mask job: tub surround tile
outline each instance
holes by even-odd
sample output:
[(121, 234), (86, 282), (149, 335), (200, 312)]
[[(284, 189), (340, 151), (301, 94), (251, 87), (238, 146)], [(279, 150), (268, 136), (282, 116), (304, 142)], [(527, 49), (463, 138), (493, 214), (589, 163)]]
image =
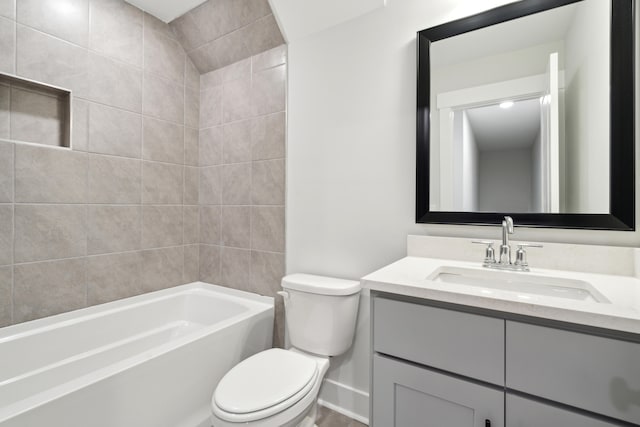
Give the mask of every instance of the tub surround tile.
[(223, 150), (223, 131), (221, 126), (219, 126), (201, 130), (199, 134), (199, 166), (210, 166), (222, 164)]
[(194, 128), (199, 128), (200, 100), (200, 93), (198, 89), (194, 89), (189, 87), (185, 87), (185, 125)]
[[(251, 78), (244, 78), (223, 85), (224, 123), (247, 119), (252, 116), (252, 83)], [(271, 88), (263, 87), (264, 83), (260, 88), (259, 92), (264, 99), (268, 96), (262, 93), (267, 91)]]
[(116, 108), (109, 107), (102, 104), (90, 103), (89, 126), (89, 151), (96, 153), (107, 154), (128, 157), (140, 158), (142, 146), (142, 118), (140, 115)]
[(268, 15), (271, 11), (267, 1), (263, 0), (224, 0), (220, 1), (209, 1), (204, 3), (200, 6), (188, 13), (193, 17), (193, 21), (206, 41), (214, 40), (236, 29), (247, 25), (263, 16)]
[(0, 138), (9, 139), (10, 135), (10, 87), (5, 85), (0, 85)]
[(15, 265), (14, 270), (14, 322), (17, 323), (44, 317), (84, 307), (86, 303), (86, 259), (70, 259), (64, 260)]
[(15, 73), (15, 53), (16, 27), (13, 21), (0, 17), (0, 72), (9, 73)]
[(61, 146), (63, 141), (65, 109), (64, 103), (60, 99), (40, 93), (19, 89), (13, 86), (11, 90), (10, 121), (10, 138), (14, 140), (54, 146)]
[(223, 84), (231, 82), (235, 80), (242, 79), (246, 79), (251, 77), (252, 67), (252, 62), (251, 58), (248, 58), (224, 67), (216, 71), (220, 73), (221, 83)]
[(199, 120), (201, 128), (208, 128), (220, 125), (222, 121), (223, 110), (222, 106), (223, 100), (223, 90), (221, 86), (217, 86), (206, 90), (201, 90), (200, 95), (200, 120)]
[(174, 247), (142, 251), (142, 283), (144, 292), (149, 292), (175, 286), (182, 284), (184, 264), (184, 250), (182, 246)]
[(72, 132), (71, 148), (75, 151), (87, 151), (89, 138), (89, 109), (90, 107), (88, 102), (78, 98), (74, 98), (72, 107), (73, 109)]
[(256, 116), (278, 112), (285, 110), (286, 96), (286, 65), (280, 65), (280, 66), (256, 73), (253, 76), (252, 94), (253, 104), (253, 114)]
[(0, 327), (9, 326), (12, 322), (12, 304), (13, 275), (12, 266), (7, 266), (5, 267), (0, 267)]
[(78, 46), (50, 36), (19, 24), (17, 24), (17, 75), (72, 90), (75, 96), (83, 98), (87, 97), (89, 86), (89, 56), (87, 50)]
[(138, 67), (142, 67), (143, 25), (143, 11), (120, 0), (91, 0), (90, 48), (114, 59), (120, 60)]
[(197, 206), (184, 206), (183, 210), (184, 232), (184, 237), (183, 244), (195, 244), (199, 243), (199, 238), (200, 208)]
[(206, 91), (222, 85), (223, 81), (222, 80), (222, 69), (218, 69), (207, 73), (200, 75), (200, 87), (201, 91)]
[(159, 33), (164, 36), (174, 40), (179, 40), (176, 34), (170, 25), (149, 14), (145, 12), (143, 13), (144, 27), (145, 31), (151, 30)]
[(146, 73), (145, 72), (144, 85), (144, 114), (150, 116), (164, 120), (171, 121), (175, 123), (184, 124), (184, 86), (176, 84), (169, 80)]
[(17, 1), (15, 0), (0, 0), (0, 16), (7, 17), (5, 18), (15, 19), (16, 14), (15, 12), (16, 6), (15, 2)]
[(19, 0), (17, 3), (17, 21), (21, 23), (70, 42), (84, 47), (88, 47), (89, 15), (89, 0), (65, 0), (64, 7), (60, 7), (59, 2), (52, 1), (32, 0)]
[(252, 68), (253, 72), (257, 72), (280, 65), (285, 64), (287, 60), (287, 48), (286, 44), (282, 44), (279, 46), (256, 55), (252, 57)]
[[(142, 112), (142, 73), (139, 69), (98, 54), (93, 53), (89, 53), (88, 70), (89, 68), (89, 99), (96, 102), (138, 113)], [(147, 93), (145, 90), (145, 100), (147, 97)]]
[(19, 203), (85, 203), (87, 191), (87, 157), (86, 153), (20, 144), (16, 144), (15, 151), (15, 201)]
[(144, 66), (145, 70), (162, 76), (171, 80), (178, 84), (183, 84), (185, 76), (185, 66), (184, 66), (186, 55), (183, 50), (178, 41), (173, 38), (167, 37), (167, 35), (146, 26), (144, 33)]
[(199, 200), (199, 175), (200, 173), (199, 168), (195, 167), (185, 166), (184, 171), (184, 188), (183, 203), (186, 205), (197, 205)]
[(16, 205), (14, 213), (15, 228), (14, 261), (17, 263), (77, 257), (86, 255), (87, 249), (87, 234), (86, 207), (82, 205)]
[(199, 133), (198, 129), (194, 129), (189, 127), (185, 127), (184, 138), (184, 159), (185, 165), (195, 166), (199, 166)]
[(284, 207), (258, 206), (252, 207), (251, 230), (251, 248), (257, 250), (276, 252), (284, 252), (285, 248), (285, 216)]
[(251, 254), (250, 250), (222, 247), (221, 250), (221, 285), (246, 291), (250, 291), (249, 285), (250, 281), (250, 276)]
[(183, 206), (154, 206), (144, 205), (143, 211), (142, 247), (146, 249), (173, 246), (177, 246), (183, 244)]
[(212, 245), (199, 245), (199, 280), (213, 284), (220, 284), (220, 247)]
[(196, 91), (200, 91), (200, 74), (199, 72), (191, 60), (187, 56), (185, 62), (185, 86), (189, 88), (195, 89)]
[(252, 160), (262, 160), (280, 158), (285, 158), (286, 113), (281, 112), (265, 116), (257, 117), (252, 120), (252, 132), (251, 136), (252, 144)]
[(256, 161), (252, 163), (252, 189), (252, 203), (255, 205), (284, 205), (285, 201), (285, 164), (284, 159), (275, 159), (277, 160)]
[(223, 126), (223, 162), (227, 164), (232, 163), (237, 163), (250, 161), (252, 157), (251, 142), (251, 138), (252, 120), (245, 120), (243, 121), (235, 122)]
[(184, 126), (161, 120), (146, 117), (144, 118), (143, 133), (144, 142), (143, 147), (143, 159), (180, 164), (184, 163)]
[(247, 206), (223, 206), (221, 213), (221, 242), (223, 246), (229, 246), (239, 248), (250, 248), (251, 211), (251, 207)]
[(142, 256), (142, 252), (126, 252), (128, 253), (112, 254), (88, 257), (87, 262), (88, 266), (87, 293), (87, 303), (89, 306), (108, 302), (137, 295), (143, 293), (142, 280), (141, 276)]
[(262, 295), (273, 296), (281, 287), (281, 280), (285, 273), (285, 257), (284, 253), (265, 252), (257, 251), (251, 251), (251, 291)]
[(222, 199), (221, 166), (213, 166), (211, 167), (204, 167), (200, 168), (200, 180), (199, 203), (202, 205), (220, 205)]
[(140, 206), (121, 206), (99, 205), (90, 205), (88, 208), (88, 236), (87, 240), (88, 254), (91, 255), (129, 251), (140, 249), (141, 211)]
[(14, 155), (15, 145), (12, 143), (0, 141), (0, 203), (8, 203), (13, 202), (14, 198), (13, 191), (14, 193)]
[(261, 53), (278, 46), (284, 43), (284, 39), (280, 31), (274, 16), (270, 14), (256, 21), (241, 30), (243, 34), (244, 42), (247, 47), (250, 55), (255, 55)]
[(9, 204), (2, 204), (0, 207), (0, 266), (12, 264), (13, 252), (13, 205)]
[(245, 42), (248, 36), (246, 28), (225, 35), (201, 46), (197, 49), (190, 52), (190, 56), (198, 68), (204, 72), (218, 69), (244, 59), (250, 56), (251, 49), (247, 46)]
[(144, 161), (143, 166), (142, 189), (142, 199), (144, 204), (171, 204), (175, 205), (182, 204), (183, 188), (183, 171), (184, 167), (181, 165)]
[(169, 24), (175, 33), (182, 46), (188, 51), (190, 51), (200, 46), (206, 42), (199, 29), (196, 25), (190, 13), (187, 13), (177, 18)]
[(251, 163), (241, 163), (237, 164), (222, 165), (222, 204), (229, 205), (249, 205), (251, 202)]
[(89, 160), (88, 183), (88, 199), (89, 203), (107, 204), (141, 204), (141, 161), (137, 159), (133, 159), (96, 154), (89, 154)]
[(199, 221), (200, 239), (199, 243), (213, 245), (219, 245), (221, 241), (221, 211), (220, 206), (200, 206)]
[(199, 245), (190, 245), (184, 247), (184, 268), (183, 283), (190, 283), (195, 282), (199, 280)]

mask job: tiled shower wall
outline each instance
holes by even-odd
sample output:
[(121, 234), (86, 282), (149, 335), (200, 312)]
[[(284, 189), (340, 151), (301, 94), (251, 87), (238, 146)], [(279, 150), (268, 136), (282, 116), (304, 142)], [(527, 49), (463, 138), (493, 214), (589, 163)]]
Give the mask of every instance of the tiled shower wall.
[[(280, 289), (280, 281), (285, 271), (285, 193), (286, 45), (281, 46), (201, 76), (199, 162), (200, 170), (200, 280), (271, 296)], [(281, 346), (283, 341), (283, 315), (281, 298), (276, 298), (276, 324), (273, 343)]]
[[(16, 323), (111, 300), (198, 280), (198, 183), (199, 75), (168, 26), (120, 0), (17, 0), (0, 0), (0, 71), (74, 90), (73, 150), (0, 141), (0, 326)], [(0, 88), (0, 139), (10, 137), (9, 106), (18, 101)], [(38, 104), (26, 111), (39, 111)]]

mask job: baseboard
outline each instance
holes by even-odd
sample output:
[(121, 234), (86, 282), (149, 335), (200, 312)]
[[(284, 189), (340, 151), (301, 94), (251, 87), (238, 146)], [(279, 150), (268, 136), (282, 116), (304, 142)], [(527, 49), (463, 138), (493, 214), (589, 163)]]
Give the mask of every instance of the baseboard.
[(369, 424), (369, 394), (365, 392), (344, 384), (326, 378), (323, 382), (318, 401), (319, 404), (353, 419), (367, 425)]

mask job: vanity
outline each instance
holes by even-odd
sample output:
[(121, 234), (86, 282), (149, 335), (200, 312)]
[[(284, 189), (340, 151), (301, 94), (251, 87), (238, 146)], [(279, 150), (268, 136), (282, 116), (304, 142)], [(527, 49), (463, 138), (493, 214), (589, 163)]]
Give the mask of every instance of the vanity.
[[(425, 420), (438, 420), (434, 425), (481, 427), (537, 427), (541, 426), (576, 427), (628, 426), (640, 424), (640, 280), (633, 276), (535, 268), (526, 273), (489, 270), (482, 267), (481, 251), (475, 250), (478, 261), (469, 261), (474, 251), (468, 239), (409, 236), (409, 256), (364, 277), (362, 286), (371, 290), (372, 347), (371, 426), (378, 427), (425, 425)], [(603, 257), (599, 251), (613, 251), (608, 256), (633, 265), (636, 250), (631, 248), (610, 248), (570, 245), (570, 249), (582, 254), (585, 266)], [(458, 249), (462, 259), (440, 259), (432, 257), (443, 244)], [(550, 245), (548, 257), (536, 256), (543, 264), (548, 264), (562, 245)]]

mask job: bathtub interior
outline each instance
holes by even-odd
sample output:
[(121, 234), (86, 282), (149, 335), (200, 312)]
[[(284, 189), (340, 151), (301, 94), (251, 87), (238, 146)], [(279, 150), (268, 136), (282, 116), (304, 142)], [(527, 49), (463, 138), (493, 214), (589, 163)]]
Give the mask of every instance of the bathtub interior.
[(73, 381), (107, 367), (126, 361), (142, 360), (197, 338), (258, 311), (269, 309), (269, 305), (262, 301), (252, 301), (227, 291), (221, 292), (209, 285), (193, 284), (156, 293), (132, 298), (127, 304), (120, 301), (79, 311), (77, 315), (67, 313), (54, 322), (55, 318), (33, 322), (33, 329), (20, 325), (18, 334), (13, 332), (10, 326), (0, 336), (0, 350), (4, 358), (0, 371), (0, 407), (6, 407), (33, 396), (34, 391), (42, 392)]

